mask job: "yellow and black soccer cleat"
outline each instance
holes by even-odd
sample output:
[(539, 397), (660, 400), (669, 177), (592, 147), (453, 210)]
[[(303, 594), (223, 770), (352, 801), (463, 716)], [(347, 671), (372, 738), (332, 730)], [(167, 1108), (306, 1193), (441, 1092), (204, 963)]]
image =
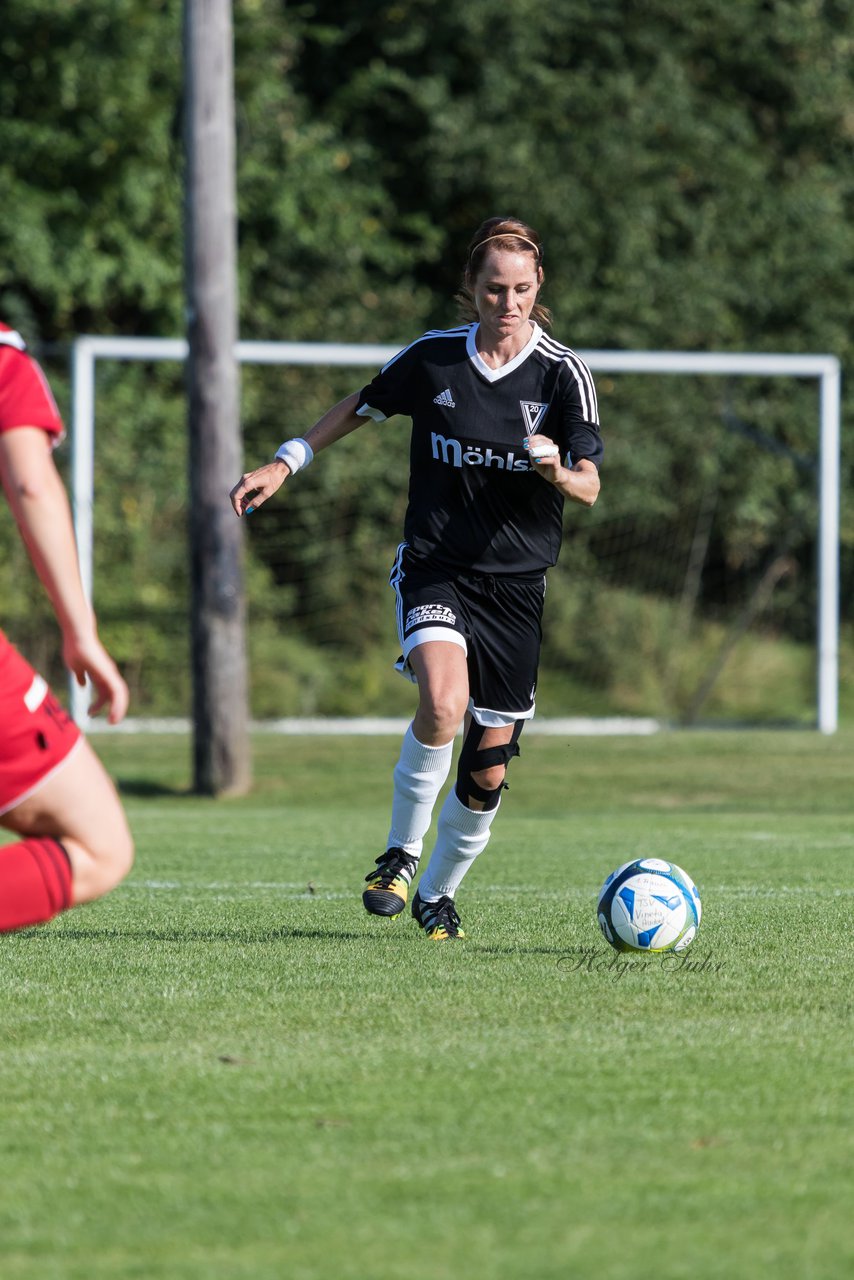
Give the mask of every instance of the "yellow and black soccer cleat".
[(369, 886), (363, 893), (362, 898), (365, 909), (372, 914), (389, 917), (398, 915), (406, 905), (409, 886), (417, 868), (417, 858), (398, 847), (391, 847), (376, 860), (377, 868), (365, 877)]
[(424, 902), (416, 890), (411, 909), (413, 917), (425, 931), (431, 941), (445, 941), (465, 938), (465, 933), (460, 927), (460, 919), (452, 899), (448, 896), (444, 896), (435, 901)]

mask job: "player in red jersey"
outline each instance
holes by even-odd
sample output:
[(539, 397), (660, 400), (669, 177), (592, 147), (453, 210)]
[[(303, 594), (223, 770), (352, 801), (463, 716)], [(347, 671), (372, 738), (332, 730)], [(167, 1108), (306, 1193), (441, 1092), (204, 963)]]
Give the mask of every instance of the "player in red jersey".
[[(133, 864), (133, 842), (117, 792), (96, 755), (40, 677), (0, 632), (0, 823), (22, 838), (0, 847), (0, 933), (42, 923), (68, 907), (100, 897), (119, 883)], [(52, 450), (63, 434), (62, 422), (44, 375), (18, 333), (0, 322), (0, 481), (35, 569), (51, 600), (62, 634), (64, 661), (82, 686), (88, 676), (96, 692), (92, 713), (107, 707), (109, 723), (119, 723), (127, 710), (128, 692), (124, 680), (98, 638), (96, 623), (83, 591), (67, 494), (52, 459)]]

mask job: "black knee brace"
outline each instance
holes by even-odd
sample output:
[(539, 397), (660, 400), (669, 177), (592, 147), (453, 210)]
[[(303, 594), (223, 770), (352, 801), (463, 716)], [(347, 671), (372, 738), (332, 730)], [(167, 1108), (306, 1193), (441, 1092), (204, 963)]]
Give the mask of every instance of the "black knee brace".
[(524, 725), (524, 720), (516, 720), (512, 736), (508, 743), (483, 749), (479, 746), (484, 730), (483, 726), (473, 721), (465, 738), (459, 758), (455, 790), (458, 798), (466, 806), (470, 797), (484, 803), (485, 811), (497, 808), (501, 792), (507, 784), (503, 782), (493, 791), (482, 787), (471, 776), (476, 772), (499, 765), (506, 769), (511, 759), (519, 755), (518, 739)]

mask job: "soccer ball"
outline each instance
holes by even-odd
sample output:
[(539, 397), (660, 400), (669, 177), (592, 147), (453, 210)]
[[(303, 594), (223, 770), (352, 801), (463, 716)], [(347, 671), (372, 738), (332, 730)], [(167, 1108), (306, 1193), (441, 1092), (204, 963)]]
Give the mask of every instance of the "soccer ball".
[(701, 901), (697, 888), (685, 871), (675, 864), (657, 858), (645, 858), (626, 863), (607, 877), (600, 892), (597, 909), (598, 922), (605, 938), (616, 950), (659, 953), (684, 951), (694, 939), (701, 920)]

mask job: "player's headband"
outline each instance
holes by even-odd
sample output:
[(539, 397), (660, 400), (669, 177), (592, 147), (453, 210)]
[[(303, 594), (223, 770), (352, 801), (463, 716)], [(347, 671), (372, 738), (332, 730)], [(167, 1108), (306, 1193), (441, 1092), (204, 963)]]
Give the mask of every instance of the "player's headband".
[(475, 254), (485, 245), (491, 241), (501, 238), (502, 239), (510, 237), (518, 239), (531, 246), (535, 253), (537, 258), (538, 265), (541, 264), (543, 255), (541, 247), (527, 237), (521, 234), (511, 230), (497, 232), (481, 241), (475, 246), (470, 255), (469, 263), (470, 267)]

